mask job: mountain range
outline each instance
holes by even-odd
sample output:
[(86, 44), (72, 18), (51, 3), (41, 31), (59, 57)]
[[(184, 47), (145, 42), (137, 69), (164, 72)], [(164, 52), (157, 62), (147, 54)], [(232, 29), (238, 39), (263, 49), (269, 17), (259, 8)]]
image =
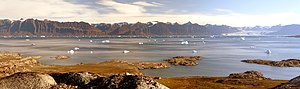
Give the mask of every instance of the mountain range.
[(151, 22), (143, 23), (139, 22), (135, 23), (129, 23), (125, 22), (117, 23), (112, 24), (108, 23), (90, 24), (85, 22), (62, 22), (46, 20), (29, 19), (11, 20), (5, 19), (0, 21), (0, 35), (12, 35), (16, 36), (25, 35), (52, 35), (63, 36), (70, 35), (74, 36), (87, 35), (139, 35), (220, 35), (226, 33), (238, 32), (238, 29), (236, 28), (224, 25), (209, 25), (211, 24), (204, 25), (194, 24), (190, 22), (184, 24), (172, 23), (167, 23), (155, 21)]
[(237, 28), (240, 30), (247, 31), (257, 31), (266, 32), (261, 34), (264, 35), (300, 35), (300, 25), (298, 24), (291, 24), (289, 25), (283, 25), (267, 26), (263, 26), (247, 27), (241, 27)]
[(245, 34), (257, 33), (263, 35), (300, 35), (300, 25), (296, 24), (286, 25), (264, 26), (246, 27), (233, 27), (225, 25), (210, 25), (212, 24), (201, 25), (194, 23), (188, 22), (184, 24), (172, 23), (167, 22), (167, 23), (156, 21), (144, 23), (139, 22), (135, 23), (129, 23), (125, 22), (117, 23), (106, 23), (92, 24), (85, 22), (62, 22), (46, 20), (28, 19), (12, 20), (6, 19), (2, 19), (4, 20), (0, 20), (0, 35), (5, 36), (14, 36), (35, 35), (70, 36), (91, 36), (114, 35), (140, 35), (144, 36), (159, 35), (221, 35), (233, 33), (239, 33), (248, 32)]

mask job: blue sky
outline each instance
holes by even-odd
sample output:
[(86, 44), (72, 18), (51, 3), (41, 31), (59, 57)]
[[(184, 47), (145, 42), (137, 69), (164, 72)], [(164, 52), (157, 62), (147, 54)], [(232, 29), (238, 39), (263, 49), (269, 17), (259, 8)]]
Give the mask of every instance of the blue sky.
[(185, 23), (189, 21), (200, 24), (214, 24), (236, 26), (255, 26), (257, 25), (268, 26), (280, 24), (300, 24), (300, 4), (299, 6), (300, 0), (231, 0), (0, 0), (0, 19), (12, 19), (29, 18), (46, 19), (62, 21), (84, 21), (92, 23), (100, 23), (104, 22), (108, 23), (123, 22), (128, 22), (132, 23), (139, 22), (157, 21), (166, 22), (173, 22)]

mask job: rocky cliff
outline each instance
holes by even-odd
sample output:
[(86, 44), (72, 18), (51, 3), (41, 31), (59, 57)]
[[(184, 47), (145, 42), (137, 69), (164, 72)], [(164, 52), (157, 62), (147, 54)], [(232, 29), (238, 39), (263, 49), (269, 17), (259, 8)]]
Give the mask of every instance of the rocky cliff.
[(128, 24), (130, 23), (122, 22), (124, 23), (107, 24), (103, 23), (99, 24), (94, 24), (94, 26), (98, 28), (102, 31), (109, 35), (220, 35), (226, 33), (236, 32), (238, 31), (236, 28), (224, 25), (209, 25), (211, 24), (204, 25), (194, 24), (190, 22), (184, 24), (172, 23), (154, 22), (142, 23), (138, 22), (133, 24)]
[(7, 20), (0, 20), (0, 34), (3, 35), (102, 35), (103, 33), (99, 29), (92, 26), (88, 23), (82, 22), (61, 22), (45, 20), (28, 19), (26, 20), (17, 20), (13, 21), (9, 20), (5, 19)]
[(172, 23), (155, 22), (141, 23), (139, 22), (131, 24), (126, 22), (110, 24), (103, 23), (97, 24), (91, 24), (84, 22), (61, 22), (46, 20), (29, 19), (23, 20), (24, 19), (18, 20), (14, 20), (14, 21), (6, 19), (4, 20), (0, 20), (0, 35), (13, 35), (17, 36), (24, 35), (51, 35), (62, 36), (70, 35), (74, 36), (91, 35), (219, 35), (225, 33), (237, 32), (238, 30), (236, 28), (224, 25), (204, 25), (194, 24), (190, 22), (184, 24)]

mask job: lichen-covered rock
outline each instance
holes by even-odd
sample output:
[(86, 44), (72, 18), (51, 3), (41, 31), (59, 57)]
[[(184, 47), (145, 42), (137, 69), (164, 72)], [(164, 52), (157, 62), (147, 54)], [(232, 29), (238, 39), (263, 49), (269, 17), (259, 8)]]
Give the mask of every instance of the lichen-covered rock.
[(72, 73), (54, 73), (50, 74), (56, 81), (58, 83), (63, 83), (68, 85), (72, 85), (76, 86), (83, 87), (89, 83), (90, 81), (95, 79), (101, 76), (99, 76), (99, 75), (91, 73), (86, 72), (74, 73), (70, 72)]
[(160, 84), (152, 79), (151, 78), (137, 75), (111, 75), (113, 76), (105, 77), (101, 77), (94, 80), (89, 83), (85, 88), (94, 89), (169, 89), (169, 88), (161, 84)]
[(36, 66), (34, 65), (39, 65), (39, 62), (36, 60), (42, 57), (40, 56), (25, 56), (21, 54), (12, 52), (0, 52), (0, 77), (8, 76), (15, 73), (20, 72), (26, 72), (31, 71), (27, 68), (29, 67)]
[(49, 89), (78, 89), (78, 86), (74, 86), (65, 84), (63, 83), (58, 83), (60, 84), (54, 85)]
[(200, 56), (177, 56), (169, 59), (164, 60), (166, 61), (173, 65), (177, 65), (190, 66), (194, 66), (199, 64), (195, 61), (198, 60), (202, 59), (202, 57)]
[(259, 64), (272, 66), (281, 67), (300, 67), (300, 60), (298, 59), (290, 59), (278, 61), (264, 60), (259, 59), (256, 59), (252, 60), (242, 60), (242, 62), (251, 63)]
[(22, 73), (16, 73), (10, 76), (5, 77), (0, 79), (0, 83), (1, 89), (48, 89), (52, 86), (57, 84), (56, 83), (54, 79), (50, 76), (48, 74), (44, 74), (31, 72), (26, 72)]
[[(122, 75), (114, 75), (106, 77), (91, 73), (85, 72), (81, 73), (54, 73), (50, 74), (56, 81), (58, 83), (64, 83), (56, 87), (56, 88), (66, 86), (64, 87), (71, 86), (78, 86), (78, 88), (85, 89), (168, 89), (167, 87), (156, 82), (152, 79), (153, 78), (137, 75), (126, 74)], [(70, 89), (68, 88), (62, 88), (65, 89)], [(74, 88), (69, 88), (72, 89)]]
[(271, 78), (268, 78), (264, 77), (262, 73), (257, 71), (247, 71), (243, 73), (233, 73), (228, 76), (228, 78), (232, 78), (247, 79), (257, 79), (258, 80), (269, 79)]
[(289, 81), (290, 82), (284, 83), (273, 88), (274, 89), (300, 89), (300, 76), (298, 76), (294, 78)]

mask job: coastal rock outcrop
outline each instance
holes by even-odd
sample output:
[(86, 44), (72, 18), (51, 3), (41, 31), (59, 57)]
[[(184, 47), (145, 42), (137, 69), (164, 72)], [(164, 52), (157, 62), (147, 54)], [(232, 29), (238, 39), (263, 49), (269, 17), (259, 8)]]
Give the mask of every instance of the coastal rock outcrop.
[(264, 77), (262, 73), (257, 71), (245, 71), (247, 72), (239, 73), (233, 73), (228, 76), (228, 78), (232, 78), (247, 79), (255, 79), (260, 80), (269, 79), (271, 78), (268, 78)]
[(0, 52), (0, 77), (2, 76), (6, 76), (19, 72), (24, 72), (31, 71), (27, 68), (29, 67), (36, 66), (34, 65), (39, 65), (39, 62), (36, 60), (42, 57), (40, 56), (25, 56), (21, 54), (12, 52)]
[(200, 56), (178, 56), (168, 59), (164, 60), (173, 65), (177, 65), (190, 66), (194, 66), (199, 64), (195, 61), (197, 60), (201, 60), (203, 58)]
[(300, 89), (300, 76), (298, 76), (292, 79), (286, 83), (281, 84), (271, 89)]
[(164, 62), (133, 62), (132, 64), (138, 67), (138, 69), (142, 70), (143, 69), (158, 69), (165, 68), (169, 68), (170, 66), (168, 63)]
[(171, 66), (166, 62), (130, 62), (123, 60), (114, 60), (110, 61), (107, 62), (110, 62), (123, 63), (135, 66), (140, 70), (145, 69), (159, 69), (164, 68), (168, 68)]
[(54, 58), (59, 60), (68, 59), (71, 57), (69, 56), (57, 55), (59, 56), (51, 57), (49, 58)]
[(290, 59), (278, 61), (264, 60), (258, 59), (254, 59), (256, 60), (243, 60), (240, 62), (252, 63), (266, 65), (280, 67), (300, 67), (300, 60), (298, 59)]
[(10, 76), (5, 77), (0, 79), (0, 83), (1, 89), (48, 89), (54, 85), (56, 85), (56, 83), (54, 79), (50, 76), (48, 74), (44, 74), (31, 72), (26, 72), (22, 73), (16, 73)]
[(256, 82), (263, 80), (272, 80), (269, 78), (264, 77), (262, 73), (257, 71), (245, 71), (247, 72), (239, 73), (233, 73), (228, 76), (228, 77), (221, 79), (216, 80), (215, 82), (218, 83), (229, 84), (240, 85), (244, 85), (259, 86), (262, 84)]

